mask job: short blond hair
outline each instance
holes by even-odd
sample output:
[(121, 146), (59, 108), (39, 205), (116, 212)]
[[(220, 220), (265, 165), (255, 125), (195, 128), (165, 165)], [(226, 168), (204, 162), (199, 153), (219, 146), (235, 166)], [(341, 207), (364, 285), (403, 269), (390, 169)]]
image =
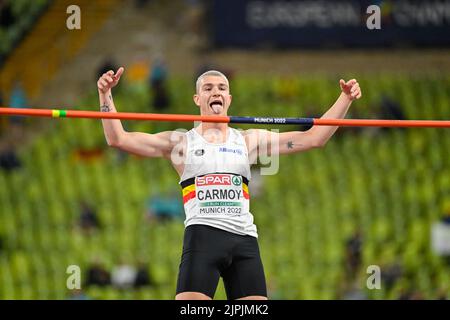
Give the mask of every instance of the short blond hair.
[(196, 84), (196, 93), (198, 93), (200, 88), (200, 83), (203, 78), (207, 76), (218, 76), (224, 78), (229, 86), (229, 82), (227, 77), (221, 72), (216, 70), (209, 70), (200, 75), (197, 79)]

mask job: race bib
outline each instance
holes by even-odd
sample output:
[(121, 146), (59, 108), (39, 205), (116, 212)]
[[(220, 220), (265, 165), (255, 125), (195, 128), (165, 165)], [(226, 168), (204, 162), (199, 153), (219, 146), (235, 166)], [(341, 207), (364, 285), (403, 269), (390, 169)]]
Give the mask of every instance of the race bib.
[(208, 174), (208, 175), (197, 177), (195, 179), (195, 192), (200, 214), (215, 214), (238, 215), (246, 213), (248, 210), (248, 199), (249, 201), (248, 187), (241, 175), (227, 174)]

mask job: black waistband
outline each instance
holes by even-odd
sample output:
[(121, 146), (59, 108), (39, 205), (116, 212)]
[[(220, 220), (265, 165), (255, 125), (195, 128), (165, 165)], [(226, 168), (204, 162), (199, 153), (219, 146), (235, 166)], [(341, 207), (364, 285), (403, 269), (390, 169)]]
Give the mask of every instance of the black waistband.
[[(211, 174), (231, 174), (237, 176), (241, 176), (243, 180), (243, 183), (247, 185), (248, 187), (249, 180), (245, 177), (237, 174), (222, 172), (216, 172), (207, 174), (197, 176), (199, 177), (204, 176)], [(195, 184), (195, 177), (193, 177), (180, 182), (180, 185), (183, 189), (184, 188), (190, 185)]]

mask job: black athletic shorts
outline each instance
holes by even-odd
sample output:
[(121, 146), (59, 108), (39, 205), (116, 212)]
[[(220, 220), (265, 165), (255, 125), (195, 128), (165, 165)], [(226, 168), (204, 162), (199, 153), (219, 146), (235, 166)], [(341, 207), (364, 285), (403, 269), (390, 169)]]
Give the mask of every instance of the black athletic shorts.
[(220, 275), (222, 277), (228, 299), (236, 299), (255, 295), (267, 297), (266, 282), (258, 245), (257, 238), (250, 236), (243, 236), (205, 225), (192, 225), (185, 228), (183, 251), (179, 271), (177, 286), (177, 294), (183, 292), (199, 292), (213, 298), (217, 287)]

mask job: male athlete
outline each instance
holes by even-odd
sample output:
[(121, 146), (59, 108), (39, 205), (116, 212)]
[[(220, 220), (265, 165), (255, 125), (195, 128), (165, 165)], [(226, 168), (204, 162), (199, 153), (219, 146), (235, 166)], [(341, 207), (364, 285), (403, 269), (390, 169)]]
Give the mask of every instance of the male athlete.
[[(227, 123), (210, 123), (204, 122), (187, 132), (170, 131), (153, 134), (124, 131), (120, 120), (112, 119), (102, 119), (103, 127), (108, 145), (138, 155), (148, 157), (164, 157), (170, 161), (180, 177), (186, 218), (183, 248), (177, 284), (176, 299), (184, 300), (213, 299), (220, 278), (222, 276), (228, 299), (267, 299), (266, 283), (257, 240), (257, 229), (253, 221), (253, 217), (249, 210), (249, 196), (250, 165), (257, 156), (260, 149), (273, 150), (270, 146), (262, 144), (277, 145), (279, 154), (295, 153), (324, 146), (338, 128), (334, 126), (313, 126), (310, 130), (276, 133), (265, 130), (249, 130), (241, 132), (229, 127)], [(196, 92), (193, 98), (195, 104), (199, 107), (201, 115), (226, 116), (232, 100), (228, 79), (219, 71), (208, 71), (201, 75), (196, 82)], [(361, 98), (361, 92), (357, 80), (353, 79), (347, 82), (340, 80), (341, 94), (332, 107), (321, 118), (344, 118), (353, 100)], [(117, 85), (124, 70), (121, 66), (115, 74), (112, 70), (102, 75), (97, 83), (101, 108), (101, 112), (117, 112), (112, 99), (111, 89)]]

